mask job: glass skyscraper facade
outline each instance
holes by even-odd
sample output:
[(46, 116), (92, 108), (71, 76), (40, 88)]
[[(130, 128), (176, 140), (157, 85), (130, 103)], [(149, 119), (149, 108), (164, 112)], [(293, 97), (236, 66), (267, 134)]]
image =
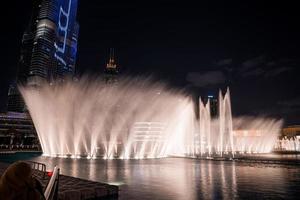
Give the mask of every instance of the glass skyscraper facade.
[(77, 8), (78, 0), (40, 0), (38, 7), (38, 14), (36, 20), (36, 30), (34, 36), (32, 54), (32, 58), (28, 76), (28, 84), (32, 84), (36, 85), (45, 80), (49, 82), (63, 80), (65, 76), (70, 76), (74, 75), (77, 49), (77, 43), (79, 28), (79, 26), (76, 20)]
[(78, 0), (33, 0), (33, 9), (31, 18), (27, 27), (23, 35), (22, 42), (21, 53), (19, 63), (19, 67), (16, 82), (10, 86), (8, 100), (8, 111), (23, 112), (24, 108), (24, 103), (20, 102), (21, 96), (17, 90), (17, 84), (38, 86), (43, 82), (51, 83), (55, 81), (63, 81), (65, 77), (72, 77), (75, 72), (75, 67), (77, 51), (77, 45), (79, 30), (79, 25), (76, 20)]

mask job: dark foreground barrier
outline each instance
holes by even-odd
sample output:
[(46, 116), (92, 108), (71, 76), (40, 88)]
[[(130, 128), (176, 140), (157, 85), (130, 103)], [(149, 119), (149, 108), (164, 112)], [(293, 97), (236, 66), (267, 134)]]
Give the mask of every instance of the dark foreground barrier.
[[(62, 200), (83, 200), (90, 199), (88, 200), (99, 199), (117, 199), (118, 195), (119, 187), (103, 183), (67, 176), (59, 174), (59, 168), (55, 167), (52, 172), (46, 172), (46, 167), (43, 163), (39, 163), (30, 161), (24, 161), (30, 164), (33, 170), (33, 174), (41, 183), (44, 189), (44, 195), (47, 200), (57, 199)], [(0, 163), (0, 177), (4, 172), (9, 165), (10, 164), (4, 163)]]

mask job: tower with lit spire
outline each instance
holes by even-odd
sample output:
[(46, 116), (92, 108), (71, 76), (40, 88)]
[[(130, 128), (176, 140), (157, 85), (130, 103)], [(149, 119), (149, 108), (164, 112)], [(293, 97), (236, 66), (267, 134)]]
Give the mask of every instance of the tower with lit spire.
[(109, 84), (112, 83), (117, 83), (117, 76), (119, 73), (119, 68), (116, 63), (115, 58), (114, 48), (110, 48), (110, 53), (108, 63), (106, 64), (105, 71), (105, 82)]

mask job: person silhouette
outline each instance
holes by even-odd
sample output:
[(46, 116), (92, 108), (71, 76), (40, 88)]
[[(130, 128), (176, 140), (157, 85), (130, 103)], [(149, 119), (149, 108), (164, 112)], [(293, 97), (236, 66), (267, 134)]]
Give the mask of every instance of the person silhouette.
[(3, 174), (0, 179), (0, 200), (36, 200), (45, 199), (44, 195), (43, 194), (43, 188), (41, 184), (37, 179), (32, 176), (32, 171), (31, 167), (28, 163), (21, 161), (17, 161), (9, 166)]

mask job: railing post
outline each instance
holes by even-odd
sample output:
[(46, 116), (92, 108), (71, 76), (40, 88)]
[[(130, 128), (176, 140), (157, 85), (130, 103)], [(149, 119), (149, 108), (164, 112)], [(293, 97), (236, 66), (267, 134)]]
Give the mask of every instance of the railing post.
[(59, 177), (59, 168), (56, 166), (55, 165), (53, 172), (53, 173), (45, 190), (44, 195), (46, 200), (57, 199), (58, 199), (58, 189), (59, 185), (58, 187)]
[(55, 189), (54, 198), (52, 199), (57, 200), (58, 199), (58, 195), (59, 185), (59, 179), (60, 175), (59, 177), (60, 171), (59, 167), (58, 170), (58, 175), (57, 176)]

